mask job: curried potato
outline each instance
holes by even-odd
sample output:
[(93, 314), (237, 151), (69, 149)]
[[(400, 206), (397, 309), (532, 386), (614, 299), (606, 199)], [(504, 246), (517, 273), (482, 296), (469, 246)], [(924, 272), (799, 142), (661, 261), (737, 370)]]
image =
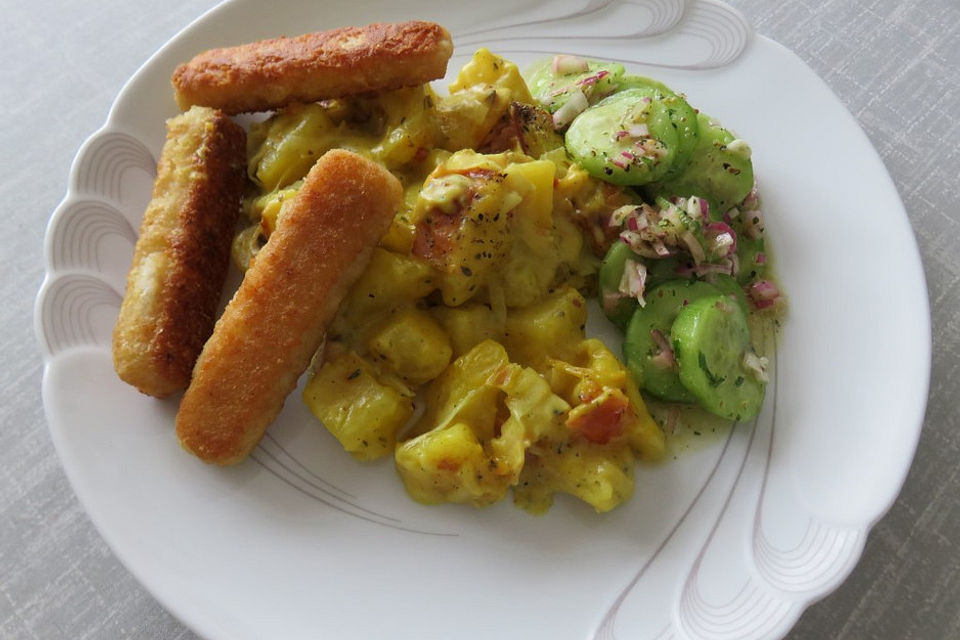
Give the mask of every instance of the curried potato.
[(385, 365), (412, 385), (418, 386), (435, 378), (444, 370), (450, 361), (453, 352), (448, 336), (438, 324), (426, 312), (414, 309), (406, 309), (394, 315), (369, 341), (370, 352)]
[(607, 512), (632, 496), (634, 491), (633, 469), (634, 457), (629, 447), (606, 446), (594, 444), (587, 441), (572, 441), (557, 448), (546, 448), (529, 457), (521, 475), (519, 484), (514, 490), (514, 500), (520, 506), (534, 513), (543, 513), (551, 506), (554, 493), (558, 492), (570, 494), (590, 504), (597, 512)]
[(312, 412), (340, 442), (344, 449), (360, 460), (372, 460), (392, 453), (400, 430), (413, 415), (414, 403), (395, 389), (380, 383), (367, 363), (355, 353), (348, 352), (341, 357), (326, 361), (304, 389), (302, 398)]
[(572, 288), (565, 288), (528, 307), (511, 311), (507, 318), (505, 345), (513, 360), (542, 372), (548, 370), (548, 358), (566, 360), (572, 357), (583, 338), (587, 312), (585, 300), (581, 294)]
[(496, 464), (486, 453), (470, 427), (462, 423), (456, 423), (448, 427), (432, 430), (403, 443), (396, 451), (396, 467), (408, 493), (415, 499), (424, 503), (433, 504), (443, 502), (468, 503), (478, 507), (493, 504), (503, 498), (509, 487), (509, 477), (496, 473)]
[(359, 343), (365, 344), (381, 319), (395, 309), (406, 306), (426, 296), (436, 288), (436, 275), (430, 266), (421, 261), (376, 247), (366, 270), (348, 294), (328, 332), (328, 339), (356, 338)]
[(546, 110), (536, 106), (515, 101), (510, 104), (500, 119), (481, 143), (478, 150), (488, 153), (497, 153), (507, 151), (517, 151), (534, 158), (539, 158), (552, 151), (563, 148), (563, 138), (554, 128), (551, 116)]
[(458, 357), (485, 340), (502, 341), (504, 334), (504, 324), (497, 317), (490, 307), (480, 304), (468, 304), (458, 307), (451, 307), (439, 306), (433, 308), (429, 311), (439, 322), (448, 335), (453, 349), (453, 354)]

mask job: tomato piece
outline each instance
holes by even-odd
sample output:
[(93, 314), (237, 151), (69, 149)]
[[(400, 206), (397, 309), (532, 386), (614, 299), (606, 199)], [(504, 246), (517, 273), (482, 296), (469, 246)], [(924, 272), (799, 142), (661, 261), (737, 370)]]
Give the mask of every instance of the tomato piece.
[(598, 444), (606, 444), (611, 440), (623, 434), (627, 421), (630, 416), (630, 405), (629, 400), (623, 392), (614, 388), (605, 388), (602, 393), (589, 402), (578, 406), (571, 410), (566, 421), (566, 426), (589, 441)]

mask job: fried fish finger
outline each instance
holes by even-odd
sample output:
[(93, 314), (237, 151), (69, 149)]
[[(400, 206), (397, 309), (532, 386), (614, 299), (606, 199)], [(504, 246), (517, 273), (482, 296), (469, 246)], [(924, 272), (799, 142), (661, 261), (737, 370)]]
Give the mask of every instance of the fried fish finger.
[(399, 23), (379, 23), (361, 27), (347, 27), (290, 38), (283, 37), (237, 46), (206, 51), (176, 69), (171, 79), (177, 102), (183, 110), (194, 104), (215, 107), (231, 114), (271, 110), (296, 102), (312, 102), (317, 100), (418, 85), (444, 76), (453, 47), (450, 35), (442, 26), (430, 22), (410, 21)]
[(245, 132), (224, 114), (209, 108), (196, 107), (167, 121), (167, 138), (160, 158), (152, 198), (144, 214), (120, 311), (113, 335), (113, 358), (118, 377), (147, 394), (161, 398), (187, 387), (195, 361), (213, 328), (217, 308), (228, 267), (233, 230), (239, 213), (245, 175)]
[(349, 151), (333, 150), (323, 155), (309, 172), (301, 189), (284, 209), (279, 224), (246, 273), (243, 282), (216, 325), (197, 362), (191, 383), (181, 402), (176, 421), (177, 434), (182, 447), (207, 462), (226, 465), (242, 461), (257, 444), (306, 369), (343, 297), (366, 267), (378, 240), (386, 232), (401, 201), (403, 191), (398, 180), (382, 167)]

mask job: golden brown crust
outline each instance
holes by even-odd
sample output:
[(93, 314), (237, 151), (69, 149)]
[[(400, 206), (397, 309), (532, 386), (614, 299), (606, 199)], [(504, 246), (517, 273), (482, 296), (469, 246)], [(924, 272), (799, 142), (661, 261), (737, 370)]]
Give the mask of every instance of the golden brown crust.
[(198, 107), (167, 121), (167, 139), (159, 161), (152, 199), (145, 211), (113, 339), (114, 365), (120, 378), (147, 394), (162, 397), (187, 388), (193, 365), (213, 327), (216, 311), (229, 263), (230, 244), (239, 211), (245, 176), (245, 132), (221, 112)]
[(418, 85), (444, 76), (453, 48), (450, 34), (441, 26), (431, 22), (412, 21), (400, 23), (381, 23), (360, 27), (347, 27), (290, 38), (282, 37), (234, 47), (215, 49), (202, 53), (176, 69), (171, 79), (178, 104), (183, 109), (196, 104), (215, 107), (232, 114), (275, 109), (293, 102), (309, 102), (330, 98)]
[(182, 446), (208, 463), (233, 464), (247, 457), (275, 418), (321, 342), (325, 329), (350, 287), (366, 267), (377, 241), (387, 230), (403, 196), (400, 182), (382, 167), (349, 151), (333, 150), (321, 157), (311, 170), (295, 198), (285, 207), (281, 221), (263, 249), (258, 253), (235, 296), (228, 305), (203, 350), (177, 416), (177, 433)]

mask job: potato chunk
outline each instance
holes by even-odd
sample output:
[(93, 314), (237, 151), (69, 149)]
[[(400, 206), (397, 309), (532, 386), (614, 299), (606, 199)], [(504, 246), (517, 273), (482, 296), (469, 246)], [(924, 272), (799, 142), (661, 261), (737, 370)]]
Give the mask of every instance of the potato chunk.
[(468, 503), (478, 507), (498, 502), (505, 494), (508, 488), (508, 478), (495, 473), (496, 464), (485, 452), (471, 428), (461, 422), (445, 428), (432, 430), (402, 444), (396, 451), (396, 467), (408, 492), (417, 501), (429, 504), (444, 502)]
[(414, 214), (416, 233), (413, 244), (413, 254), (423, 259), (440, 273), (439, 283), (444, 303), (449, 306), (458, 306), (471, 299), (486, 285), (496, 268), (510, 251), (513, 239), (510, 232), (509, 213), (523, 200), (520, 195), (506, 186), (503, 171), (503, 158), (484, 156), (468, 150), (455, 154), (428, 177), (424, 184)]
[(514, 490), (514, 503), (534, 513), (543, 513), (551, 506), (554, 492), (568, 493), (588, 503), (598, 512), (606, 512), (632, 497), (634, 490), (633, 471), (634, 459), (630, 447), (605, 446), (594, 444), (584, 440), (575, 440), (556, 448), (543, 449), (534, 455), (529, 455), (520, 478), (520, 482)]
[(450, 341), (443, 329), (425, 312), (414, 309), (406, 309), (393, 316), (370, 340), (369, 347), (372, 354), (377, 357), (387, 366), (411, 384), (417, 386), (435, 378), (445, 369), (453, 353)]
[(340, 357), (326, 362), (303, 390), (303, 400), (311, 411), (355, 458), (362, 460), (370, 460), (387, 455), (394, 450), (398, 432), (413, 415), (413, 401), (391, 387), (381, 384), (375, 376), (369, 364), (353, 352), (348, 352)]
[(376, 248), (367, 269), (348, 294), (331, 326), (328, 337), (353, 337), (365, 342), (362, 336), (370, 332), (384, 315), (399, 307), (410, 305), (429, 294), (435, 287), (436, 273), (426, 264), (418, 259)]
[(523, 467), (527, 449), (534, 443), (548, 436), (561, 437), (566, 433), (561, 418), (570, 407), (564, 400), (553, 394), (545, 379), (531, 369), (508, 363), (502, 345), (486, 340), (457, 360), (429, 389), (422, 433), (398, 447), (396, 457), (397, 467), (411, 497), (424, 502), (454, 501), (471, 503), (480, 506), (498, 500), (508, 488), (518, 482)]
[(304, 177), (320, 156), (328, 150), (337, 146), (342, 135), (326, 110), (319, 104), (293, 104), (283, 109), (267, 121), (252, 126), (250, 146), (254, 151), (250, 157), (249, 176), (267, 191), (275, 190), (286, 186)]
[(462, 67), (454, 83), (449, 86), (450, 94), (457, 93), (474, 86), (491, 86), (505, 89), (510, 92), (510, 99), (529, 104), (533, 104), (533, 99), (525, 82), (515, 64), (491, 52), (485, 48), (480, 48), (474, 54), (470, 62)]
[(452, 151), (478, 148), (506, 113), (513, 101), (532, 105), (533, 100), (524, 80), (514, 64), (482, 48), (476, 52), (470, 62), (461, 69), (456, 80), (450, 87), (450, 95), (439, 99), (437, 103), (437, 120), (441, 135), (441, 145)]
[(497, 402), (499, 391), (488, 383), (491, 376), (509, 363), (506, 352), (501, 344), (488, 340), (482, 342), (449, 365), (446, 370), (429, 385), (425, 394), (425, 411), (414, 426), (414, 433), (422, 433), (433, 429), (444, 428), (457, 422), (469, 424), (482, 440), (493, 437), (497, 415)]
[(504, 343), (513, 360), (543, 373), (548, 369), (547, 358), (567, 360), (573, 355), (571, 351), (583, 340), (586, 317), (586, 303), (581, 294), (572, 288), (565, 288), (539, 302), (510, 312), (506, 324), (507, 334)]
[(469, 304), (454, 308), (441, 306), (431, 309), (430, 313), (437, 319), (449, 336), (454, 355), (458, 357), (486, 339), (498, 341), (503, 340), (504, 328), (503, 324), (488, 306), (476, 304)]

